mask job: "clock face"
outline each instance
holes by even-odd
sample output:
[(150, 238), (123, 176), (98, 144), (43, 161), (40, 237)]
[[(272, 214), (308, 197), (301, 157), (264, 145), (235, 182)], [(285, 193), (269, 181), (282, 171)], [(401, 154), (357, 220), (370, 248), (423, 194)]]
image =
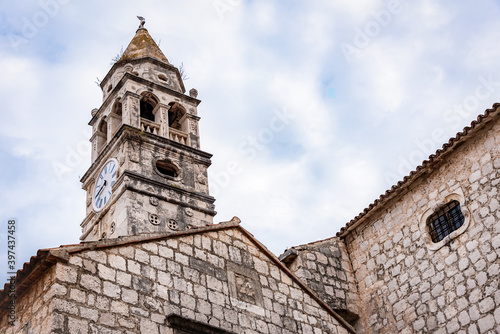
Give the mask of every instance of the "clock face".
[(96, 182), (94, 187), (94, 191), (92, 197), (92, 201), (93, 209), (97, 212), (101, 211), (104, 207), (109, 201), (112, 194), (112, 188), (115, 182), (116, 182), (118, 166), (118, 161), (113, 158), (107, 161), (101, 171)]

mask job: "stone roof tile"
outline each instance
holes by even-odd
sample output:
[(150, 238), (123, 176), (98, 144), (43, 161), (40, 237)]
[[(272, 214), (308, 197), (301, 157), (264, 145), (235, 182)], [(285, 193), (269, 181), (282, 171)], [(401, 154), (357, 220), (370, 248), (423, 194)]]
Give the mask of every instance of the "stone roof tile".
[(135, 35), (118, 61), (119, 62), (124, 62), (149, 56), (150, 57), (158, 59), (164, 62), (169, 63), (167, 59), (161, 50), (145, 28), (139, 28)]

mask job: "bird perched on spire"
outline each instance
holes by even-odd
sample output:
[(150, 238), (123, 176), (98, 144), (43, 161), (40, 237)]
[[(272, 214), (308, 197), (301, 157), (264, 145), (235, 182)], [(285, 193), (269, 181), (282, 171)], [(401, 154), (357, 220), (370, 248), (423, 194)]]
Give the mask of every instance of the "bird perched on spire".
[(140, 16), (138, 16), (136, 17), (140, 20), (140, 24), (139, 29), (144, 28), (145, 20), (145, 18)]

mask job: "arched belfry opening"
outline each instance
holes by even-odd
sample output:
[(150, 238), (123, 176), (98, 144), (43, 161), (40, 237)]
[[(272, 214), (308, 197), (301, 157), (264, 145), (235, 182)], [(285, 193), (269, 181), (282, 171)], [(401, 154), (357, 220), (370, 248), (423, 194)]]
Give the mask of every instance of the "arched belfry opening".
[(170, 107), (168, 114), (169, 127), (177, 130), (182, 131), (182, 122), (184, 121), (184, 117), (186, 113), (186, 109), (179, 104), (180, 103), (174, 102), (169, 103)]
[(98, 128), (98, 131), (103, 134), (106, 139), (107, 137), (107, 127), (108, 129), (107, 122), (104, 120), (102, 120)]
[(158, 103), (158, 99), (153, 94), (149, 93), (144, 93), (140, 101), (140, 117), (148, 120), (155, 123), (155, 119), (154, 110)]
[(96, 144), (97, 152), (100, 152), (106, 144), (107, 143), (108, 131), (108, 125), (107, 121), (105, 119), (101, 120), (97, 128), (98, 139)]
[(122, 123), (122, 106), (121, 99), (117, 98), (114, 103), (111, 110), (110, 117), (110, 123), (111, 133), (114, 134), (120, 127)]
[(115, 102), (112, 108), (112, 113), (116, 115), (121, 117), (122, 115), (122, 104), (120, 99), (118, 98)]

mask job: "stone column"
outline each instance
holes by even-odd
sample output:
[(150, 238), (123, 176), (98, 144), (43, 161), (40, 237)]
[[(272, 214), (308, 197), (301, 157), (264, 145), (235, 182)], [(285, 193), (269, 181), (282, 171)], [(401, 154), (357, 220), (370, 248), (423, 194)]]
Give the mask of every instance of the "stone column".
[(140, 97), (139, 95), (129, 91), (127, 91), (124, 95), (122, 102), (122, 117), (123, 123), (140, 129)]

